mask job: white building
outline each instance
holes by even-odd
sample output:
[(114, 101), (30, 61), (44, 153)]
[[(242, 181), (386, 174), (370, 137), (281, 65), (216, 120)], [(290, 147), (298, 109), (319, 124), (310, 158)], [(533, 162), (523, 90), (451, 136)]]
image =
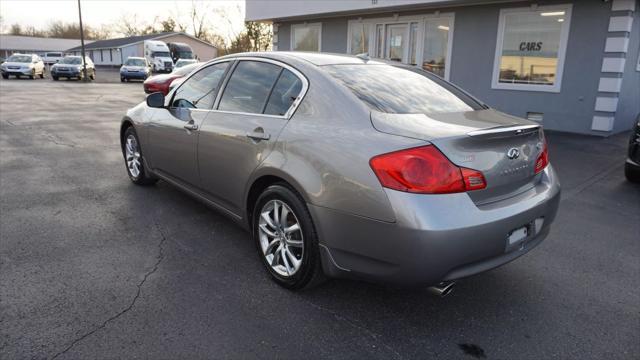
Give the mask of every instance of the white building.
[[(124, 63), (128, 57), (144, 57), (144, 52), (143, 45), (145, 40), (159, 40), (167, 43), (172, 42), (186, 43), (192, 48), (194, 55), (202, 61), (213, 59), (218, 56), (218, 49), (213, 45), (185, 33), (175, 32), (166, 32), (146, 35), (95, 41), (90, 44), (85, 46), (86, 55), (89, 56), (96, 65), (120, 65)], [(67, 52), (77, 55), (81, 53), (80, 45), (72, 48), (68, 48)]]
[[(48, 38), (0, 34), (0, 57), (6, 58), (14, 53), (35, 53), (42, 56), (45, 52), (63, 52), (68, 49), (73, 47), (80, 46), (80, 40), (72, 39)], [(85, 44), (89, 44), (94, 41), (85, 41)]]

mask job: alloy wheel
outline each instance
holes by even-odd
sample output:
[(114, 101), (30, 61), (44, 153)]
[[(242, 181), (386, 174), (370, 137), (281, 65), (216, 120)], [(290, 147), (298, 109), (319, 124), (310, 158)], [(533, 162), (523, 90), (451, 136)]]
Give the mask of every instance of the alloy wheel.
[(271, 269), (281, 276), (285, 277), (289, 277), (295, 274), (300, 268), (302, 263), (304, 247), (303, 235), (300, 223), (291, 208), (285, 202), (278, 200), (270, 200), (265, 204), (260, 212), (260, 218), (258, 222), (258, 230), (260, 246), (264, 257)]
[(125, 153), (127, 165), (130, 174), (133, 178), (137, 178), (140, 174), (141, 170), (141, 156), (137, 142), (136, 138), (132, 133), (126, 138), (125, 149)]

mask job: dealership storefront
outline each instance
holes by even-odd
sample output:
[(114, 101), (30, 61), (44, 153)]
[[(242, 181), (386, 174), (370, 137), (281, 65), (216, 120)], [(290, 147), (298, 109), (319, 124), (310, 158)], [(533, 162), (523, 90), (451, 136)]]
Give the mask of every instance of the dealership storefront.
[(247, 4), (247, 20), (269, 21), (274, 24), (274, 50), (318, 51), (357, 54), (367, 52), (370, 56), (410, 64), (435, 73), (461, 86), (490, 105), (508, 113), (541, 122), (549, 129), (605, 136), (630, 129), (635, 117), (640, 111), (640, 65), (638, 60), (640, 29), (637, 0), (536, 1), (494, 1), (486, 4), (480, 1), (381, 0), (305, 2), (271, 1), (267, 10), (264, 2), (249, 0)]

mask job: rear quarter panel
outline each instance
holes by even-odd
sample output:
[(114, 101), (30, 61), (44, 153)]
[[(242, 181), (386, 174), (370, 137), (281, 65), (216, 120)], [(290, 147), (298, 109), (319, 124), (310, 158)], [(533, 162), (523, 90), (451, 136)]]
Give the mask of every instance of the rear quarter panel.
[(255, 171), (248, 185), (247, 191), (254, 180), (265, 175), (275, 175), (283, 178), (296, 187), (308, 203), (356, 215), (389, 222), (396, 221), (393, 212), (381, 185), (369, 165), (369, 161), (373, 156), (402, 148), (424, 144), (424, 141), (380, 133), (373, 128), (370, 121), (370, 110), (348, 90), (313, 65), (306, 69), (299, 69), (307, 76), (310, 85), (306, 96), (298, 109), (282, 131), (271, 153)]

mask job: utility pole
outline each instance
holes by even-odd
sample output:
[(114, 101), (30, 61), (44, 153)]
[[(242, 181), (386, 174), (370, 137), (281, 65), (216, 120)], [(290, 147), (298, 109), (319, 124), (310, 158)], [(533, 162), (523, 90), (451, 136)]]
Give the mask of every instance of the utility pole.
[(78, 0), (79, 23), (81, 42), (81, 52), (83, 68), (83, 78), (84, 82), (88, 82), (89, 78), (87, 72), (86, 64), (85, 59), (85, 54), (84, 35), (82, 21), (81, 9), (80, 0)]

